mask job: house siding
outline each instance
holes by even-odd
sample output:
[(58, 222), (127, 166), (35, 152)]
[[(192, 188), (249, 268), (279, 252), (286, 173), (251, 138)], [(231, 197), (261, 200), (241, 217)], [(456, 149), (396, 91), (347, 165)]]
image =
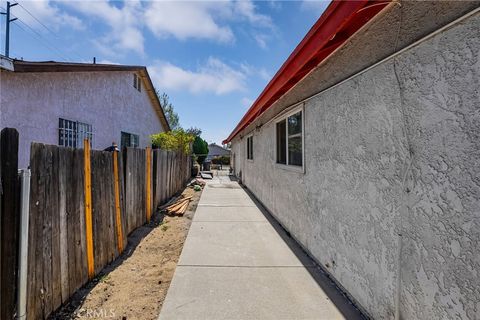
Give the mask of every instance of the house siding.
[[(246, 138), (236, 137), (232, 142), (235, 172), (262, 203), (370, 316), (377, 319), (390, 319), (394, 318), (397, 277), (400, 270), (400, 310), (402, 319), (480, 319), (480, 262), (477, 257), (480, 244), (480, 138), (480, 15), (476, 14), (462, 22), (397, 56), (395, 60), (398, 80), (395, 75), (393, 58), (352, 79), (305, 102), (304, 108), (305, 130), (305, 173), (284, 170), (275, 165), (275, 124), (272, 120), (254, 131), (253, 161), (246, 161)], [(243, 131), (240, 136), (246, 137), (251, 132)], [(399, 264), (399, 242), (402, 247)]]
[(1, 127), (14, 127), (19, 131), (20, 139), (19, 165), (23, 167), (28, 166), (30, 142), (34, 141), (51, 144), (58, 144), (58, 119), (62, 118), (87, 123), (93, 125), (93, 149), (103, 149), (111, 145), (113, 140), (120, 145), (121, 137), (121, 131), (138, 134), (140, 147), (151, 145), (149, 135), (164, 131), (158, 116), (154, 109), (146, 91), (138, 92), (133, 86), (133, 72), (114, 71), (112, 72), (63, 72), (41, 73), (20, 73), (4, 72), (0, 73), (1, 81), (1, 111), (0, 120)]

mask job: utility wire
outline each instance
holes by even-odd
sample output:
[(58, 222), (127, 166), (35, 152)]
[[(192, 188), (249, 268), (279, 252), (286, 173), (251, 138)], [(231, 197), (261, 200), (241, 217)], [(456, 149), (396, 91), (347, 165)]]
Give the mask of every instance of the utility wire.
[[(12, 14), (13, 17), (17, 18), (19, 22), (23, 24), (28, 30), (25, 30), (22, 26), (14, 21), (14, 24), (27, 34), (29, 29), (32, 34), (36, 35), (35, 37), (41, 44), (47, 48), (52, 51), (56, 51), (56, 52), (61, 59), (68, 61), (73, 61), (73, 59), (63, 50), (57, 47), (41, 34), (28, 24), (26, 22)], [(47, 30), (59, 39), (59, 36), (44, 24), (29, 11), (19, 3), (19, 6), (23, 9)], [(82, 59), (79, 55), (75, 53), (75, 54), (80, 60)], [(1, 9), (5, 10), (4, 8), (0, 7)]]
[[(50, 45), (47, 41), (43, 40), (40, 34), (34, 30), (29, 26), (22, 21), (21, 20), (17, 20), (13, 22), (16, 26), (26, 33), (31, 35), (35, 38), (43, 45), (50, 50), (55, 51), (58, 55), (60, 57), (65, 60), (70, 61), (72, 60), (68, 58), (64, 56), (63, 56), (62, 52), (54, 46)], [(17, 22), (17, 21), (21, 22), (31, 30), (33, 30), (33, 34), (30, 33), (32, 32), (29, 32), (18, 23)], [(40, 36), (35, 36), (38, 35)]]
[(17, 0), (18, 5), (25, 11), (34, 19), (48, 31), (54, 35), (55, 37), (59, 38), (57, 33), (56, 33), (49, 28), (36, 17), (20, 3)]
[[(42, 23), (40, 19), (39, 19), (26, 8), (20, 3), (17, 0), (18, 5), (25, 11), (34, 19), (48, 31), (58, 39), (60, 40), (61, 38), (58, 33), (54, 31), (43, 23)], [(82, 60), (82, 57), (78, 54), (75, 52), (72, 53), (80, 60)]]

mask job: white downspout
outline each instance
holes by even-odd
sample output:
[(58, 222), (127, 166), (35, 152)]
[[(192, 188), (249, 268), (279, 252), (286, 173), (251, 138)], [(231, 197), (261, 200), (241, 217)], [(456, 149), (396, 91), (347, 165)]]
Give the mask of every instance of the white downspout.
[(27, 286), (28, 251), (28, 240), (29, 218), (30, 183), (31, 174), (30, 169), (21, 169), (19, 172), (21, 183), (20, 221), (19, 257), (18, 266), (19, 273), (18, 274), (17, 307), (17, 318), (20, 320), (26, 319), (26, 308)]

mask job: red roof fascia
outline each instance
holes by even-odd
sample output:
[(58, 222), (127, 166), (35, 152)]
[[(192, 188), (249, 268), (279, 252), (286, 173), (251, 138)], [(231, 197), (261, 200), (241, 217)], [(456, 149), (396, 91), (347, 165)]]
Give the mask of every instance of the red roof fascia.
[(332, 2), (315, 24), (285, 62), (247, 112), (227, 139), (223, 141), (224, 144), (229, 142), (241, 131), (265, 111), (277, 100), (294, 86), (306, 75), (340, 46), (353, 34), (364, 25), (387, 5), (391, 0), (381, 1), (364, 0), (348, 1), (337, 0)]

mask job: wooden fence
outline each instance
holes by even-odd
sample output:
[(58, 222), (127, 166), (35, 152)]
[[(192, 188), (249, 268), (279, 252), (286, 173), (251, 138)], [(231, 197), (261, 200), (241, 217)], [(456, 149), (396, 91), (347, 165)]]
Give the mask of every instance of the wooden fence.
[(83, 150), (33, 143), (31, 149), (30, 168), (31, 172), (29, 242), (28, 263), (27, 319), (39, 319), (46, 318), (71, 296), (77, 290), (97, 274), (108, 264), (121, 254), (127, 244), (127, 235), (150, 219), (153, 209), (166, 201), (183, 187), (190, 176), (190, 157), (179, 153), (160, 150), (126, 148), (123, 152), (90, 151), (88, 143)]
[(18, 169), (18, 131), (9, 127), (1, 130), (0, 141), (0, 319), (14, 319), (15, 315), (17, 282), (16, 282), (18, 253), (16, 243), (18, 242), (19, 230), (19, 183), (17, 171)]

